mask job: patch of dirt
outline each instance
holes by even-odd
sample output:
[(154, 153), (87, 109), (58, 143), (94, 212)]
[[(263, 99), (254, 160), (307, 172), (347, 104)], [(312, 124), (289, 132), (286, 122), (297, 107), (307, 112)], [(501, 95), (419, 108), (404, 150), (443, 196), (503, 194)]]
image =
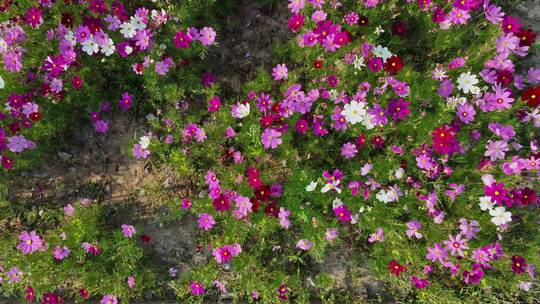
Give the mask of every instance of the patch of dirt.
[(241, 84), (250, 78), (257, 67), (262, 66), (269, 68), (275, 63), (272, 52), (272, 45), (281, 42), (287, 42), (291, 33), (287, 26), (287, 22), (290, 14), (285, 5), (275, 5), (271, 7), (265, 6), (259, 1), (244, 0), (239, 5), (235, 15), (227, 17), (226, 25), (219, 36), (219, 46), (213, 50), (208, 60), (217, 68), (213, 71), (216, 75), (226, 94), (236, 94), (241, 93)]
[(377, 301), (382, 300), (383, 303), (393, 303), (394, 301), (387, 289), (384, 282), (376, 278), (375, 274), (369, 269), (367, 265), (363, 265), (362, 261), (358, 260), (362, 253), (354, 252), (352, 248), (348, 248), (344, 246), (337, 248), (328, 249), (323, 262), (314, 266), (315, 273), (327, 273), (333, 282), (333, 289), (337, 291), (345, 292), (353, 296), (361, 298), (366, 301)]
[[(535, 33), (540, 34), (540, 0), (528, 0), (518, 5), (513, 7), (509, 13), (511, 15), (519, 17), (524, 27), (532, 29)], [(531, 67), (540, 67), (540, 48), (536, 48), (536, 52), (531, 52), (525, 59), (519, 62), (520, 69), (527, 70)]]

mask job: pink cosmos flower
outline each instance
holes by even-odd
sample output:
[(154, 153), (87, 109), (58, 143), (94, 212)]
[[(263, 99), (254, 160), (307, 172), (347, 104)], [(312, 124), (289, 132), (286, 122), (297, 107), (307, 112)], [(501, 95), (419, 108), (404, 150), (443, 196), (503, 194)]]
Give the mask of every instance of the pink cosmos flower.
[(306, 251), (313, 247), (314, 244), (308, 240), (304, 239), (302, 239), (298, 241), (296, 245), (296, 248)]
[(352, 26), (353, 25), (358, 24), (359, 19), (359, 15), (355, 12), (350, 12), (352, 13), (347, 14), (345, 18), (348, 24)]
[(289, 0), (288, 8), (289, 8), (291, 12), (295, 14), (299, 13), (300, 10), (304, 8), (305, 4), (305, 0)]
[(11, 284), (15, 283), (19, 283), (23, 274), (23, 273), (20, 269), (16, 267), (12, 267), (6, 274), (8, 278), (8, 283)]
[(273, 129), (268, 128), (264, 131), (261, 136), (261, 140), (265, 149), (269, 149), (270, 148), (275, 149), (282, 143), (281, 134), (281, 133)]
[(219, 289), (221, 293), (226, 294), (228, 293), (227, 288), (226, 290), (225, 284), (218, 280), (214, 280), (213, 282), (214, 286)]
[(344, 144), (341, 150), (341, 155), (345, 157), (346, 159), (350, 159), (352, 158), (356, 155), (358, 151), (355, 144), (348, 142)]
[(150, 150), (144, 149), (143, 149), (141, 145), (137, 143), (137, 144), (134, 145), (133, 150), (133, 154), (135, 158), (140, 159), (145, 159), (149, 157), (150, 155)]
[(214, 219), (210, 214), (204, 213), (200, 215), (198, 221), (199, 228), (204, 230), (206, 231), (211, 230), (215, 223), (215, 221)]
[(123, 235), (128, 238), (132, 238), (136, 233), (136, 230), (134, 226), (125, 224), (122, 224), (121, 226)]
[(109, 128), (108, 121), (106, 120), (96, 120), (93, 124), (94, 128), (97, 133), (105, 133), (107, 132)]
[(502, 159), (505, 157), (505, 153), (509, 151), (509, 148), (506, 141), (495, 141), (489, 140), (487, 144), (486, 145), (486, 151), (483, 155), (489, 157), (492, 162), (497, 160), (498, 159)]
[(275, 78), (273, 79), (277, 81), (288, 78), (288, 69), (285, 64), (278, 64), (277, 66), (273, 68), (272, 76)]
[(467, 241), (466, 239), (462, 239), (462, 236), (463, 235), (459, 234), (455, 236), (449, 236), (449, 239), (444, 241), (445, 247), (446, 250), (450, 250), (451, 255), (454, 255), (463, 256), (464, 254), (463, 250), (468, 249)]
[(118, 301), (116, 297), (112, 295), (106, 295), (101, 299), (100, 304), (118, 304)]
[(55, 260), (60, 261), (69, 256), (70, 252), (69, 247), (68, 249), (65, 245), (64, 247), (56, 246), (53, 251), (53, 258), (54, 256)]
[(433, 247), (428, 247), (428, 253), (426, 256), (426, 258), (433, 262), (438, 261), (441, 263), (445, 263), (446, 259), (448, 258), (447, 249), (442, 247), (443, 246), (439, 243), (435, 243)]
[(83, 242), (81, 246), (85, 251), (87, 254), (91, 254), (95, 256), (97, 256), (101, 253), (101, 249), (98, 247), (97, 242), (95, 244), (91, 244), (87, 242)]
[(413, 236), (418, 239), (420, 239), (424, 236), (422, 234), (418, 232), (422, 227), (422, 224), (419, 222), (415, 220), (412, 221), (407, 223), (408, 230), (407, 228), (406, 234), (408, 238), (412, 238)]
[(69, 204), (64, 207), (64, 211), (65, 215), (69, 217), (73, 216), (75, 209), (73, 206), (74, 205)]
[(210, 27), (204, 27), (204, 28), (200, 30), (199, 35), (200, 35), (199, 40), (204, 46), (209, 46), (213, 44), (215, 40), (216, 36), (216, 32)]
[(338, 231), (336, 229), (332, 228), (327, 228), (326, 232), (325, 233), (325, 239), (330, 242), (334, 240), (334, 239), (338, 237)]
[(463, 123), (468, 124), (473, 121), (476, 114), (474, 107), (467, 103), (464, 103), (457, 106), (457, 115), (458, 117)]
[(368, 242), (372, 243), (377, 242), (383, 242), (385, 239), (384, 233), (382, 229), (383, 228), (377, 228), (376, 232), (372, 234), (371, 233), (368, 239)]
[(280, 207), (280, 210), (278, 214), (278, 218), (280, 219), (280, 225), (286, 229), (287, 229), (290, 227), (291, 223), (288, 218), (290, 216), (291, 212), (292, 211), (287, 210), (282, 207)]
[(451, 11), (449, 15), (449, 19), (451, 23), (456, 24), (466, 24), (467, 22), (471, 17), (471, 16), (468, 11), (467, 11), (454, 7)]
[(19, 240), (22, 242), (16, 248), (21, 250), (23, 254), (31, 254), (38, 250), (40, 250), (44, 248), (45, 244), (42, 238), (34, 231), (31, 231), (29, 234), (27, 231), (23, 231), (19, 236)]
[(27, 149), (31, 149), (35, 148), (35, 143), (27, 139), (22, 135), (16, 135), (9, 138), (8, 137), (7, 143), (7, 147), (11, 152), (18, 153), (22, 152)]
[(131, 289), (133, 289), (134, 288), (136, 283), (135, 278), (134, 276), (129, 276), (127, 280), (128, 287)]

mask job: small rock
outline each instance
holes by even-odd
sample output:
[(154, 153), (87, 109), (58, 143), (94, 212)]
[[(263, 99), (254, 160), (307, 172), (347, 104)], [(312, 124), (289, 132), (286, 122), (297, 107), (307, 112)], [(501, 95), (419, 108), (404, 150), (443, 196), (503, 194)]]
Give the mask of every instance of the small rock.
[(59, 151), (58, 154), (59, 157), (64, 161), (66, 161), (70, 159), (71, 157), (72, 159), (72, 155), (68, 153)]
[(33, 171), (31, 174), (32, 177), (37, 178), (45, 178), (49, 176), (49, 173), (48, 172), (37, 170), (39, 171)]

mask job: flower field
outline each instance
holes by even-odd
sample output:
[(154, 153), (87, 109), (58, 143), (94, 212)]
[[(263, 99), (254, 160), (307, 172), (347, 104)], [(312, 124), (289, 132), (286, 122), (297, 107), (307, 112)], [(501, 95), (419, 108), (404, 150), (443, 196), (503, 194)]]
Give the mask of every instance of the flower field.
[[(0, 115), (0, 299), (13, 303), (184, 303), (540, 303), (540, 282), (535, 268), (540, 267), (540, 84), (538, 24), (515, 13), (522, 0), (184, 0), (0, 0), (0, 98), (4, 104)], [(540, 17), (540, 4), (528, 1), (529, 15)]]

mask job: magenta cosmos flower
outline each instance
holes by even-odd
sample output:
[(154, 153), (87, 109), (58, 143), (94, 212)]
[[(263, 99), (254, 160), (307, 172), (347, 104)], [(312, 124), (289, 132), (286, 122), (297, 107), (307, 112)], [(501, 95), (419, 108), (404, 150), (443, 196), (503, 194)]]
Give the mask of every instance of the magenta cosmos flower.
[(39, 8), (32, 7), (28, 9), (26, 16), (26, 21), (31, 27), (36, 28), (40, 26), (42, 24), (43, 20), (42, 16), (42, 12)]
[(132, 238), (135, 235), (136, 231), (135, 227), (131, 225), (124, 224), (122, 225), (121, 226), (123, 235), (128, 238)]
[(203, 295), (205, 292), (204, 286), (198, 282), (196, 281), (192, 281), (189, 286), (191, 294), (196, 295)]
[(339, 221), (348, 222), (352, 221), (351, 220), (351, 212), (346, 205), (343, 204), (333, 209), (334, 214), (337, 216)]
[(127, 92), (126, 92), (122, 94), (122, 97), (119, 102), (119, 105), (122, 109), (127, 111), (131, 106), (133, 101), (133, 97)]
[(183, 31), (179, 31), (175, 33), (173, 40), (174, 45), (178, 48), (187, 48), (189, 47), (192, 40), (192, 37), (188, 34)]
[(261, 136), (261, 140), (265, 149), (266, 149), (270, 148), (275, 149), (282, 143), (281, 134), (281, 133), (273, 129), (266, 129)]
[(221, 106), (222, 103), (220, 97), (218, 96), (213, 96), (208, 102), (208, 112), (214, 112), (218, 111)]
[(31, 254), (36, 251), (41, 249), (44, 245), (44, 242), (38, 234), (34, 231), (31, 231), (29, 234), (27, 231), (23, 231), (19, 236), (19, 240), (22, 242), (16, 248), (21, 250), (23, 254)]
[(206, 231), (210, 230), (215, 225), (215, 221), (213, 217), (210, 214), (204, 213), (200, 215), (198, 221), (198, 227)]

